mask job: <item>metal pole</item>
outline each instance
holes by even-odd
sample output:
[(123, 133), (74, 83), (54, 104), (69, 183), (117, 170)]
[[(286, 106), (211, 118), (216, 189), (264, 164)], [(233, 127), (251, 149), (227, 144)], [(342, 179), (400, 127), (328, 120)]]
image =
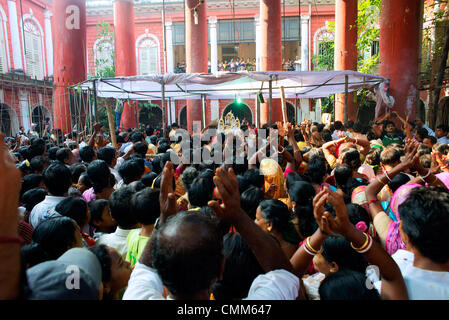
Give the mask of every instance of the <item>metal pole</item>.
[(348, 75), (346, 75), (345, 78), (345, 88), (344, 105), (344, 122), (346, 123), (348, 120)]
[(272, 79), (270, 75), (269, 86), (269, 114), (268, 119), (269, 124), (272, 124)]
[(166, 137), (167, 129), (166, 121), (166, 117), (165, 112), (166, 112), (165, 99), (165, 84), (164, 79), (162, 79), (161, 83), (162, 87), (161, 94), (162, 116), (163, 132), (163, 136)]
[(206, 102), (205, 95), (202, 94), (201, 97), (201, 104), (202, 122), (202, 129), (206, 127)]
[(260, 102), (258, 96), (256, 99), (256, 120), (255, 118), (256, 123), (256, 127), (259, 128), (260, 128)]
[(298, 98), (296, 95), (295, 102), (295, 124), (298, 124)]
[(165, 0), (163, 0), (162, 3), (162, 15), (163, 33), (163, 43), (164, 61), (164, 68), (165, 72), (163, 73), (167, 73), (167, 59), (166, 40), (166, 35), (165, 16)]
[(93, 103), (95, 114), (95, 121), (98, 122), (99, 122), (98, 116), (97, 103), (97, 98), (96, 81), (98, 80), (94, 80), (93, 83), (93, 90), (94, 98)]

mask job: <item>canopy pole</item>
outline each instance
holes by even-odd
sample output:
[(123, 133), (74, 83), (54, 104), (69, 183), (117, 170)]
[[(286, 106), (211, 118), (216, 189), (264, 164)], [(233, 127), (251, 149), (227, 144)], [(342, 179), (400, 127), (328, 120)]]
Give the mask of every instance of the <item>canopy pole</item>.
[(298, 124), (298, 98), (296, 94), (295, 101), (295, 118), (294, 120), (295, 124)]
[(99, 122), (98, 116), (97, 103), (97, 98), (96, 81), (98, 80), (94, 80), (93, 82), (93, 86), (94, 102), (93, 100), (95, 115), (95, 121), (98, 122)]
[(202, 128), (203, 130), (206, 126), (206, 102), (205, 95), (203, 94), (201, 94), (201, 102), (202, 124)]
[(344, 122), (346, 123), (348, 120), (348, 83), (349, 79), (348, 75), (345, 75), (345, 88), (344, 105)]
[(270, 74), (269, 87), (269, 112), (268, 119), (269, 124), (272, 124), (272, 88), (272, 78)]
[(165, 83), (163, 78), (162, 77), (161, 84), (161, 96), (162, 114), (163, 132), (163, 136), (166, 137), (167, 129), (166, 118), (165, 111), (166, 113), (165, 96)]
[(111, 105), (108, 103), (106, 103), (107, 112), (108, 118), (108, 122), (109, 126), (110, 134), (112, 145), (115, 149), (117, 145), (115, 131), (113, 116)]
[(260, 102), (258, 96), (256, 99), (256, 116), (255, 120), (256, 124), (256, 128), (260, 128)]

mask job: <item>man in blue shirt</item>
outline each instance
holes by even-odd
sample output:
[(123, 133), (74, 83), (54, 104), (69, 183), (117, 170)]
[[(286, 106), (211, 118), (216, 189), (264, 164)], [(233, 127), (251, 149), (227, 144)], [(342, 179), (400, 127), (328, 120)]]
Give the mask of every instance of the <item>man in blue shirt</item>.
[(435, 134), (437, 138), (437, 142), (446, 143), (448, 143), (449, 145), (449, 137), (448, 139), (449, 127), (446, 125), (442, 124), (436, 127), (436, 129)]

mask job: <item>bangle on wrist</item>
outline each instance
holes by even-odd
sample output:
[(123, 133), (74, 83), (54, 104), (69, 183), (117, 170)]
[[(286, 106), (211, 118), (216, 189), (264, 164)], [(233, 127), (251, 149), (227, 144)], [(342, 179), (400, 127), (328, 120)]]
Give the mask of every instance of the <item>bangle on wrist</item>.
[(375, 178), (383, 185), (387, 184), (383, 182), (382, 182), (381, 178), (378, 176)]
[(429, 168), (428, 171), (426, 175), (422, 176), (419, 174), (418, 174), (421, 179), (421, 180), (425, 182), (425, 179), (428, 178), (431, 172), (431, 171)]
[(303, 244), (304, 246), (305, 251), (309, 254), (313, 256), (315, 256), (317, 254), (322, 252), (323, 251), (323, 247), (320, 248), (320, 250), (317, 250), (312, 247), (310, 243), (310, 237), (311, 236), (307, 237)]
[(388, 174), (387, 170), (385, 170), (385, 175), (390, 182), (392, 181)]
[(353, 243), (351, 241), (350, 243), (351, 247), (355, 250), (358, 251), (366, 249), (366, 248), (369, 244), (370, 240), (370, 236), (366, 233), (363, 233), (363, 235), (364, 235), (366, 239), (363, 245), (360, 247), (359, 248), (355, 247)]

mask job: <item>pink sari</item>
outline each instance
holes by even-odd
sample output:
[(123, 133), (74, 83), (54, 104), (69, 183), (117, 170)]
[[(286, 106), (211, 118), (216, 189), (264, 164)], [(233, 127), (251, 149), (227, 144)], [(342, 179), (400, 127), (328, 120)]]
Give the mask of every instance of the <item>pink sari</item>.
[(387, 253), (391, 255), (395, 253), (398, 249), (405, 249), (405, 245), (402, 240), (399, 229), (400, 220), (398, 208), (407, 198), (410, 191), (417, 187), (422, 187), (418, 184), (406, 184), (397, 189), (392, 198), (390, 207), (393, 213), (396, 217), (398, 221), (392, 221), (387, 232), (385, 244), (386, 249)]

